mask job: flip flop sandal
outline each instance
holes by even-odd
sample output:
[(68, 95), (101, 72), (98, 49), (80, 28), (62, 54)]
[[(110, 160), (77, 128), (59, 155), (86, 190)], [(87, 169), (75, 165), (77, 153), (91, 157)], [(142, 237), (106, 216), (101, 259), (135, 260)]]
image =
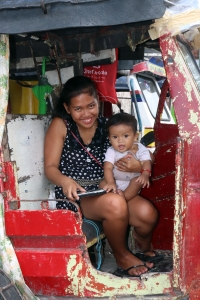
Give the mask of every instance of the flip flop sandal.
[[(150, 250), (148, 251), (135, 253), (134, 255), (141, 260), (145, 262), (150, 262), (155, 263), (153, 262), (158, 262), (164, 259), (164, 255), (162, 254), (157, 253), (159, 252), (152, 250)], [(148, 252), (152, 252), (156, 255), (152, 256), (146, 255), (147, 254), (144, 254)]]
[[(124, 270), (118, 267), (116, 271), (112, 274), (119, 277), (140, 277), (140, 276), (147, 273), (150, 270), (151, 269), (147, 267), (145, 262), (143, 265), (138, 265), (129, 267), (128, 269)], [(134, 268), (141, 267), (139, 266), (144, 266), (149, 270), (146, 272), (141, 274), (141, 275), (131, 275), (127, 272), (130, 270)]]

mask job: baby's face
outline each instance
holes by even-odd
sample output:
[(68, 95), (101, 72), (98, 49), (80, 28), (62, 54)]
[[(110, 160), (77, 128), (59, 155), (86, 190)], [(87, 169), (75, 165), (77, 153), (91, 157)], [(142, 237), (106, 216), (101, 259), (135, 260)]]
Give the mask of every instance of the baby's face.
[(135, 141), (136, 141), (137, 135), (133, 130), (131, 126), (123, 125), (125, 124), (121, 124), (119, 125), (115, 125), (110, 127), (109, 130), (109, 138), (112, 146), (116, 151), (123, 152), (127, 151), (132, 149), (132, 146)]

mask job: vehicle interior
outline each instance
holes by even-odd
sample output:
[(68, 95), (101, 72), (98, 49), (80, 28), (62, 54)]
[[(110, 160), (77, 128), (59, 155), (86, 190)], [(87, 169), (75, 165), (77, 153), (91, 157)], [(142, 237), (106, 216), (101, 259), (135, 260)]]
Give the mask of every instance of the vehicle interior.
[[(46, 115), (34, 113), (38, 110), (38, 99), (36, 99), (32, 91), (34, 87), (40, 82), (40, 75), (42, 72), (42, 60), (43, 56), (48, 57), (48, 61), (46, 61), (46, 73), (56, 77), (56, 83), (52, 89), (52, 103), (54, 104), (62, 87), (61, 71), (73, 67), (74, 75), (83, 74), (83, 68), (92, 65), (106, 64), (111, 63), (111, 58), (88, 62), (80, 61), (77, 53), (62, 53), (66, 46), (63, 42), (68, 40), (67, 45), (71, 44), (72, 39), (76, 39), (77, 33), (70, 29), (66, 32), (62, 31), (31, 33), (26, 36), (18, 35), (10, 35), (10, 88), (9, 101), (5, 139), (4, 140), (4, 158), (8, 161), (15, 161), (17, 170), (20, 205), (20, 209), (41, 209), (41, 205), (44, 210), (50, 204), (50, 209), (55, 201), (47, 198), (51, 198), (53, 187), (45, 178), (42, 164), (43, 158), (43, 144), (45, 133), (50, 121), (51, 105)], [(177, 129), (177, 125), (171, 126), (174, 131), (174, 138), (166, 146), (167, 135), (159, 134), (162, 125), (162, 130), (168, 131), (169, 127), (159, 122), (159, 115), (157, 115), (154, 131), (154, 135), (150, 134), (143, 138), (143, 143), (147, 145), (151, 142), (155, 140), (156, 146), (156, 161), (153, 167), (152, 185), (150, 189), (141, 192), (148, 199), (155, 202), (159, 210), (163, 208), (159, 223), (158, 232), (155, 231), (155, 237), (153, 243), (155, 250), (165, 251), (165, 260), (156, 266), (156, 271), (172, 271), (172, 263), (173, 209), (174, 182), (174, 168), (175, 142), (178, 134)], [(116, 77), (120, 77), (122, 72), (131, 70), (134, 64), (145, 59), (145, 49), (154, 49), (157, 54), (160, 46), (158, 40), (156, 41), (147, 41), (137, 46), (134, 52), (128, 47), (124, 47), (118, 48), (118, 64), (119, 68)], [(102, 239), (101, 258), (102, 259), (101, 270), (112, 273), (116, 267), (114, 258), (105, 237), (101, 224), (97, 224), (99, 231), (100, 239)], [(95, 267), (98, 263), (98, 251), (95, 249), (99, 247), (97, 235), (94, 225), (83, 222), (83, 232), (87, 235), (89, 254)], [(101, 103), (103, 114), (107, 117), (113, 113), (113, 103), (105, 101)], [(169, 176), (170, 187), (163, 191), (163, 186), (161, 182), (163, 179), (163, 170), (165, 170), (165, 176), (164, 181)], [(129, 99), (119, 99), (123, 105), (128, 105), (131, 110), (131, 99), (129, 94)], [(165, 151), (165, 147), (170, 147), (174, 150), (169, 152), (165, 160), (160, 159)], [(90, 41), (91, 31), (88, 35), (85, 31), (82, 35)], [(166, 90), (163, 91), (162, 102), (166, 100)], [(122, 34), (121, 40), (124, 34), (124, 30), (117, 29), (116, 32)], [(129, 242), (133, 244), (133, 239), (130, 233)], [(113, 34), (113, 30), (111, 30), (112, 34), (108, 36), (110, 40)], [(38, 41), (34, 39), (31, 36), (38, 37)], [(166, 141), (163, 140), (163, 136), (166, 136)], [(105, 39), (107, 39), (106, 33), (104, 32)], [(167, 225), (168, 231), (164, 231)], [(48, 42), (44, 38), (46, 35)], [(164, 104), (160, 102), (160, 107)], [(171, 164), (167, 163), (170, 159)], [(140, 30), (138, 26), (138, 35)], [(49, 46), (50, 43), (55, 46)], [(48, 199), (48, 203), (44, 200)]]
[[(34, 289), (25, 265), (21, 260), (24, 248), (40, 246), (39, 228), (34, 228), (35, 232), (30, 240), (30, 232), (25, 234), (22, 224), (30, 224), (34, 227), (36, 217), (41, 216), (40, 228), (44, 228), (47, 219), (43, 218), (47, 211), (55, 211), (55, 201), (52, 193), (53, 187), (44, 176), (43, 163), (43, 142), (51, 117), (52, 110), (64, 83), (70, 77), (84, 74), (84, 68), (94, 66), (111, 64), (117, 59), (117, 70), (116, 79), (129, 73), (135, 64), (148, 59), (149, 55), (162, 58), (158, 39), (152, 41), (148, 35), (149, 26), (157, 13), (162, 16), (164, 9), (158, 0), (157, 9), (155, 4), (147, 19), (142, 15), (135, 18), (133, 23), (123, 21), (119, 24), (115, 24), (114, 18), (108, 9), (101, 24), (99, 20), (98, 11), (94, 16), (98, 20), (88, 19), (81, 28), (76, 25), (80, 6), (73, 3), (67, 3), (66, 7), (75, 8), (68, 21), (71, 25), (66, 25), (63, 29), (56, 12), (60, 4), (52, 5), (48, 4), (33, 9), (27, 8), (24, 16), (25, 22), (19, 21), (14, 27), (12, 21), (14, 10), (11, 6), (8, 10), (0, 10), (0, 28), (2, 20), (1, 15), (6, 14), (7, 20), (2, 33), (9, 34), (10, 65), (9, 70), (9, 99), (4, 136), (2, 144), (5, 167), (5, 173), (9, 174), (10, 182), (4, 182), (4, 189), (11, 192), (6, 198), (6, 213), (5, 218), (7, 233), (13, 244), (27, 283)], [(141, 195), (152, 202), (157, 208), (159, 212), (159, 223), (155, 230), (152, 243), (155, 250), (164, 254), (164, 259), (156, 264), (150, 272), (167, 274), (173, 270), (173, 242), (174, 220), (175, 190), (175, 159), (177, 148), (177, 139), (179, 135), (178, 124), (163, 124), (160, 119), (169, 90), (169, 82), (165, 81), (162, 86), (157, 112), (155, 117), (154, 132), (143, 138), (143, 144), (147, 145), (155, 140), (155, 162), (153, 166), (150, 188), (141, 190)], [(77, 243), (86, 245), (91, 263), (96, 268), (103, 272), (113, 273), (117, 267), (111, 249), (106, 240), (101, 224), (97, 222), (83, 222), (80, 216), (68, 211), (62, 213), (63, 223), (66, 216), (78, 229), (76, 239)], [(39, 113), (39, 102), (33, 91), (34, 87), (40, 85), (49, 85), (51, 97), (47, 97), (47, 109), (45, 114)], [(76, 248), (71, 239), (75, 233), (69, 229), (64, 229), (57, 225), (57, 233), (51, 223), (47, 224), (57, 238), (62, 236), (62, 247)], [(102, 101), (101, 106), (102, 113), (108, 118), (114, 112), (113, 103), (108, 101)], [(137, 251), (132, 234), (131, 227), (127, 233), (127, 244), (131, 251)], [(127, 103), (129, 111), (132, 112), (131, 98), (127, 99), (120, 98), (120, 102)], [(28, 21), (29, 14), (34, 11), (35, 22), (32, 28)], [(91, 7), (88, 0), (88, 5), (83, 6), (81, 17)], [(37, 22), (43, 17), (47, 17), (42, 29)], [(130, 6), (138, 5), (140, 1), (130, 1)], [(107, 2), (99, 1), (100, 10)], [(45, 84), (40, 81), (42, 76), (47, 78)], [(127, 10), (123, 17), (129, 19), (129, 14)], [(51, 22), (52, 15), (56, 18), (57, 22)], [(48, 236), (47, 248), (52, 237)], [(116, 58), (114, 49), (119, 49)], [(24, 14), (22, 7), (17, 8)], [(44, 229), (43, 236), (48, 235)], [(108, 18), (107, 13), (111, 19), (108, 24)], [(145, 12), (144, 8), (140, 11)]]

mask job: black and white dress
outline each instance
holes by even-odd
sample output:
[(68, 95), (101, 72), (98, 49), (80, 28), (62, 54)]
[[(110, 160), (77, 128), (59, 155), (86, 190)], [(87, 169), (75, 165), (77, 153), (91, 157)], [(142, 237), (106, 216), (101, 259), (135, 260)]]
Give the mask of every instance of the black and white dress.
[[(80, 136), (76, 123), (72, 119), (67, 121), (67, 133), (64, 144), (61, 156), (59, 167), (61, 173), (73, 179), (84, 188), (88, 191), (96, 190), (98, 188), (99, 182), (103, 177), (103, 170), (97, 162), (93, 159), (90, 156), (83, 148), (73, 136), (72, 131), (75, 135), (88, 151), (103, 165), (105, 153), (110, 145), (109, 139), (108, 139), (105, 126), (106, 122), (106, 118), (99, 115), (98, 120), (98, 125), (94, 137), (89, 145), (85, 145), (83, 141)], [(59, 209), (68, 209), (77, 212), (77, 208), (72, 202), (64, 201), (60, 201), (55, 205)], [(61, 187), (57, 186), (55, 188), (55, 193), (56, 199), (66, 199)]]

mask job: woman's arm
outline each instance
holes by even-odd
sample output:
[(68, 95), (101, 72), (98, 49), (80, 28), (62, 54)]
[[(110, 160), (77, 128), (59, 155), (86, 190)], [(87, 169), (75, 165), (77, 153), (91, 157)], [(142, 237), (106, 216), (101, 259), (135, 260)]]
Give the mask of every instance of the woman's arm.
[(63, 188), (63, 192), (66, 197), (71, 200), (75, 200), (79, 198), (77, 194), (77, 189), (83, 192), (86, 190), (81, 187), (75, 181), (68, 177), (62, 174), (58, 168), (65, 138), (67, 132), (66, 127), (62, 119), (58, 118), (54, 118), (51, 123), (46, 134), (44, 146), (44, 169), (46, 177), (54, 184)]

